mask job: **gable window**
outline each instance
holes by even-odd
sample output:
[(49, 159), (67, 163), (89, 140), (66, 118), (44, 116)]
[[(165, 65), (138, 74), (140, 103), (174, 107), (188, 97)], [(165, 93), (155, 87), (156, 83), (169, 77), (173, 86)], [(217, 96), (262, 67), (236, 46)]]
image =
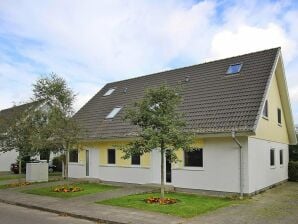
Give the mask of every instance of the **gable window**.
[(280, 161), (280, 165), (283, 165), (283, 150), (280, 150), (279, 153)]
[(275, 150), (274, 149), (270, 149), (270, 166), (275, 166)]
[(268, 100), (266, 100), (264, 105), (263, 112), (263, 117), (268, 118)]
[(116, 160), (116, 154), (115, 149), (108, 149), (108, 164), (115, 164)]
[(77, 163), (78, 161), (78, 150), (76, 149), (72, 149), (74, 150), (70, 150), (69, 153), (69, 162), (73, 162)]
[(191, 151), (184, 151), (184, 166), (187, 167), (203, 167), (203, 150), (202, 148)]
[(106, 119), (110, 119), (115, 117), (120, 111), (122, 108), (123, 107), (115, 107), (106, 117)]
[(103, 96), (108, 96), (112, 94), (115, 90), (115, 88), (110, 88), (108, 91), (107, 90)]
[(227, 71), (226, 74), (234, 74), (239, 73), (242, 67), (242, 63), (236, 63), (238, 64), (233, 64), (229, 66)]
[(131, 164), (134, 165), (140, 165), (140, 155), (139, 154), (135, 154), (131, 156)]
[(277, 110), (278, 124), (281, 124), (281, 110), (279, 107)]

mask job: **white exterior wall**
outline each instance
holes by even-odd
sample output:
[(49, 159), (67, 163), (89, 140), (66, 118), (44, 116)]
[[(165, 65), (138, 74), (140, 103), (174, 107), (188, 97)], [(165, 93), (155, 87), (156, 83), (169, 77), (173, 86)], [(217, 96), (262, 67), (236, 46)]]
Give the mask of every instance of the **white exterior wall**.
[(86, 177), (86, 168), (84, 164), (74, 163), (69, 163), (68, 172), (69, 177), (74, 178), (82, 178)]
[(4, 153), (0, 152), (0, 171), (10, 171), (10, 166), (11, 164), (16, 162), (18, 156), (18, 152), (17, 152), (14, 150), (7, 152)]
[[(176, 168), (175, 164), (172, 165), (172, 183), (168, 183), (176, 187), (194, 189), (231, 192), (239, 192), (240, 188), (239, 175), (240, 177), (239, 157), (240, 153), (239, 148), (230, 136), (229, 138), (208, 138), (204, 139), (203, 157), (204, 168), (192, 169), (183, 167), (181, 168)], [(160, 183), (160, 152), (153, 150), (151, 157), (151, 167), (149, 168), (133, 166), (124, 167), (112, 165), (100, 165), (98, 156), (93, 156), (90, 159), (90, 168), (97, 170), (90, 173), (89, 177), (98, 178), (102, 180), (109, 181), (144, 184), (151, 183)], [(243, 146), (244, 191), (246, 194), (248, 190), (247, 155), (247, 137), (238, 138)], [(86, 166), (83, 164), (70, 163), (69, 168), (69, 177), (86, 177)], [(89, 149), (91, 156), (94, 149)], [(97, 162), (99, 165), (95, 168), (94, 166)]]
[(102, 180), (108, 181), (119, 182), (131, 183), (144, 184), (149, 183), (152, 181), (150, 179), (151, 169), (149, 168), (133, 167), (105, 166), (99, 166), (98, 171), (98, 178)]
[[(189, 168), (185, 167), (173, 169), (172, 174), (172, 183), (175, 187), (184, 188), (206, 190), (230, 192), (240, 192), (240, 162), (239, 164), (240, 153), (239, 148), (230, 136), (229, 138), (208, 138), (204, 139), (203, 156), (203, 168)], [(243, 168), (244, 192), (248, 192), (247, 167), (247, 138), (238, 138), (243, 146)]]
[[(288, 179), (288, 162), (289, 158), (288, 145), (280, 143), (264, 140), (248, 137), (248, 146), (249, 150), (248, 156), (249, 160), (249, 193), (251, 193), (264, 188), (270, 186), (274, 184)], [(275, 166), (273, 167), (270, 166), (270, 151), (271, 147), (275, 149)], [(280, 165), (279, 154), (279, 149), (283, 149), (283, 158), (284, 162), (283, 165)]]

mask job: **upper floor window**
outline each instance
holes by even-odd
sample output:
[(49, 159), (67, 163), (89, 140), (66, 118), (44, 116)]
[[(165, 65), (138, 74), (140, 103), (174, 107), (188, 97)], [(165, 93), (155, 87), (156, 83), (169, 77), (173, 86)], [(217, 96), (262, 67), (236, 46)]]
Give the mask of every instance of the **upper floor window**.
[(263, 116), (267, 118), (268, 118), (268, 100), (266, 100), (264, 105), (263, 112)]
[(115, 88), (110, 88), (108, 91), (107, 90), (103, 96), (108, 96), (112, 94), (115, 90)]
[(233, 64), (229, 66), (227, 71), (226, 74), (234, 74), (239, 73), (242, 67), (242, 63), (236, 63), (238, 64)]
[(120, 111), (122, 108), (120, 107), (115, 107), (106, 117), (106, 119), (110, 119), (115, 117)]
[(202, 148), (191, 151), (184, 151), (184, 166), (189, 167), (203, 167), (203, 150)]
[(140, 155), (139, 154), (135, 154), (131, 156), (131, 164), (134, 165), (140, 165)]
[(278, 124), (281, 124), (281, 109), (279, 108), (278, 107), (277, 112)]

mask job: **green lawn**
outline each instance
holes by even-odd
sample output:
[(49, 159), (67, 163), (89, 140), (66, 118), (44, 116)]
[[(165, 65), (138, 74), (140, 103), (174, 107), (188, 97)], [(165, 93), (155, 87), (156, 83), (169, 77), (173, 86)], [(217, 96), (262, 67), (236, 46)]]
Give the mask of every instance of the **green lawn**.
[(62, 192), (54, 192), (53, 189), (58, 186), (32, 189), (23, 191), (24, 193), (33, 194), (37, 195), (54, 197), (63, 198), (65, 199), (84, 195), (102, 192), (112, 190), (117, 188), (119, 187), (94, 183), (75, 183), (70, 185), (75, 186), (77, 186), (83, 189), (83, 191), (75, 192), (70, 192), (66, 193)]
[(166, 197), (178, 199), (178, 203), (169, 205), (149, 204), (143, 201), (150, 196), (159, 197), (159, 194), (155, 193), (150, 194), (141, 194), (131, 195), (119, 198), (112, 199), (96, 202), (99, 204), (109, 205), (140, 209), (149, 211), (158, 212), (181, 217), (185, 218), (189, 218), (206, 212), (214, 210), (218, 208), (230, 205), (236, 201), (230, 199), (214, 197), (202, 196), (189, 194), (179, 193), (170, 193), (166, 194)]
[(25, 178), (25, 174), (20, 174), (22, 175), (16, 174), (10, 174), (6, 173), (8, 174), (0, 175), (0, 181), (9, 180), (14, 179)]

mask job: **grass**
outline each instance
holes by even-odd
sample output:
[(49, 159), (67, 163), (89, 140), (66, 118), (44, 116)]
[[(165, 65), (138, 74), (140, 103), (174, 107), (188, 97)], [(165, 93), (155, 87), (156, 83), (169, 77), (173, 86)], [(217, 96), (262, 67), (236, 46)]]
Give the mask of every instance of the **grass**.
[(63, 198), (65, 199), (84, 195), (102, 192), (112, 190), (117, 188), (119, 187), (94, 183), (76, 183), (74, 184), (70, 184), (73, 186), (77, 186), (84, 189), (82, 190), (84, 191), (74, 192), (70, 192), (66, 193), (62, 192), (54, 192), (53, 189), (58, 186), (56, 186), (40, 188), (26, 190), (22, 191), (25, 193), (38, 195), (54, 197)]
[(6, 173), (8, 174), (0, 175), (0, 181), (9, 180), (23, 178), (25, 178), (25, 174), (20, 174), (22, 175), (16, 174), (10, 174)]
[[(27, 177), (24, 175), (26, 174), (15, 174), (8, 172), (4, 172), (0, 173), (0, 181), (9, 180), (23, 178)], [(49, 177), (53, 177), (60, 176), (63, 174), (60, 172), (52, 172), (54, 173), (49, 173)]]
[(154, 204), (148, 204), (143, 200), (152, 196), (157, 197), (161, 196), (157, 193), (152, 193), (150, 194), (140, 194), (125, 196), (123, 197), (96, 202), (96, 203), (100, 204), (132, 208), (162, 213), (181, 217), (185, 218), (189, 218), (195, 216), (214, 210), (218, 208), (230, 205), (237, 201), (231, 199), (214, 197), (194, 195), (193, 194), (175, 193), (167, 193), (165, 197), (174, 198), (179, 201), (175, 204), (166, 205)]

